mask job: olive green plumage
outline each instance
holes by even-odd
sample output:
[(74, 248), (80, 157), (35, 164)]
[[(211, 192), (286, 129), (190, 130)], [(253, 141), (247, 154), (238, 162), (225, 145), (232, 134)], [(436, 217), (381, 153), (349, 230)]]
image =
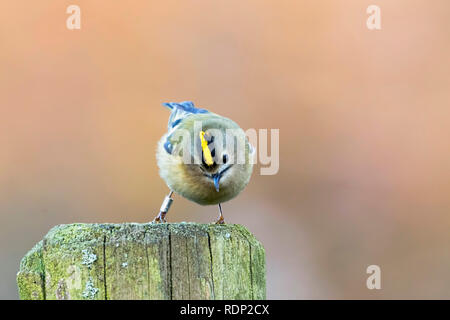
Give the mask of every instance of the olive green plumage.
[[(209, 205), (220, 204), (233, 198), (239, 194), (249, 182), (253, 168), (252, 157), (253, 149), (245, 136), (244, 132), (234, 121), (202, 109), (195, 108), (191, 102), (165, 104), (172, 110), (169, 122), (169, 131), (159, 141), (157, 149), (157, 159), (160, 175), (167, 184), (170, 189), (188, 199), (202, 205)], [(208, 141), (208, 150), (202, 149), (200, 135), (201, 131), (206, 132), (205, 136)], [(204, 154), (210, 151), (214, 159), (214, 163), (210, 165), (206, 164)]]

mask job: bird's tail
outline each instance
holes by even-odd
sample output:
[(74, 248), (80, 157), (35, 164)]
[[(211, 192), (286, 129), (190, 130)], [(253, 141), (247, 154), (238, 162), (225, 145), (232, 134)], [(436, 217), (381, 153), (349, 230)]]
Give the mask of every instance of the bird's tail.
[(206, 110), (201, 108), (197, 108), (195, 107), (193, 102), (189, 101), (185, 101), (183, 102), (178, 103), (172, 102), (168, 102), (161, 104), (164, 106), (170, 109), (170, 110), (179, 109), (188, 113), (193, 113), (195, 114), (200, 113), (204, 113), (209, 112)]
[(174, 108), (174, 103), (163, 103), (161, 104), (171, 110)]
[(205, 109), (195, 107), (193, 102), (189, 101), (183, 101), (185, 102), (175, 103), (173, 102), (163, 103), (163, 107), (164, 106), (171, 110), (171, 114), (169, 120), (168, 127), (169, 131), (182, 121), (183, 119), (192, 114), (204, 113), (208, 113), (209, 111)]

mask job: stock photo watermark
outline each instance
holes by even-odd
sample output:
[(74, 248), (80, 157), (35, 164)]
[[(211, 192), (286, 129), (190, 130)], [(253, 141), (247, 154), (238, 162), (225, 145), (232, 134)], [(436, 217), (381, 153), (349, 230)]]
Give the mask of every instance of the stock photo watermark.
[(66, 10), (66, 13), (71, 15), (67, 18), (66, 23), (66, 28), (70, 30), (81, 29), (81, 10), (79, 6), (77, 5), (69, 5)]
[(381, 10), (379, 6), (375, 5), (371, 5), (367, 7), (366, 12), (366, 13), (370, 15), (367, 19), (366, 21), (366, 25), (369, 30), (381, 30)]
[(366, 285), (369, 290), (371, 290), (375, 289), (380, 290), (381, 288), (381, 268), (377, 265), (371, 265), (367, 267), (366, 272), (366, 273), (371, 275), (366, 279)]
[[(202, 121), (195, 121), (193, 127), (193, 135), (190, 130), (180, 128), (168, 135), (164, 148), (174, 156), (179, 156), (184, 164), (205, 164), (209, 165), (218, 164), (225, 164), (230, 167), (236, 164), (240, 165), (248, 163), (255, 164), (259, 162), (262, 166), (260, 169), (260, 175), (274, 175), (278, 173), (279, 167), (279, 129), (270, 129), (270, 141), (268, 138), (268, 129), (262, 129), (257, 130), (253, 128), (248, 129), (244, 132), (240, 129), (219, 129), (211, 128), (203, 131), (202, 126)], [(270, 145), (270, 154), (269, 151), (269, 143)]]
[[(381, 8), (377, 5), (372, 4), (367, 7), (366, 12), (369, 16), (366, 21), (366, 25), (369, 30), (381, 30)], [(66, 10), (66, 13), (71, 15), (66, 19), (66, 25), (67, 29), (72, 30), (81, 29), (81, 8), (77, 5), (69, 5)]]

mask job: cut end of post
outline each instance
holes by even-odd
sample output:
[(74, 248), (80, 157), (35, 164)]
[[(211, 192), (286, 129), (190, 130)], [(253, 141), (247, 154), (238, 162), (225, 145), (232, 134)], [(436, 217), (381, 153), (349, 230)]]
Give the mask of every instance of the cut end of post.
[(124, 224), (72, 224), (55, 226), (22, 260), (17, 278), (20, 299), (38, 300), (53, 299), (90, 299), (95, 300), (116, 299), (266, 299), (265, 252), (260, 242), (242, 225), (228, 225), (185, 223), (149, 224), (126, 223)]

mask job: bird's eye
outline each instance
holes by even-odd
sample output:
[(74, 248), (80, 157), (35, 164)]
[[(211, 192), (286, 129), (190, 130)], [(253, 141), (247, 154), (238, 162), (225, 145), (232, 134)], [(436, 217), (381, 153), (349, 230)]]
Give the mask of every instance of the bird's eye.
[(228, 161), (228, 157), (225, 153), (223, 156), (223, 162), (225, 165)]

